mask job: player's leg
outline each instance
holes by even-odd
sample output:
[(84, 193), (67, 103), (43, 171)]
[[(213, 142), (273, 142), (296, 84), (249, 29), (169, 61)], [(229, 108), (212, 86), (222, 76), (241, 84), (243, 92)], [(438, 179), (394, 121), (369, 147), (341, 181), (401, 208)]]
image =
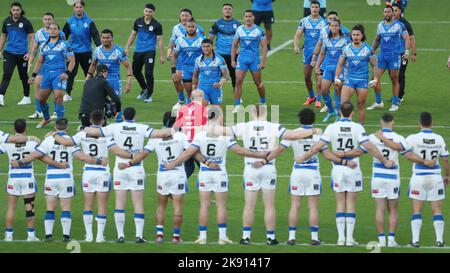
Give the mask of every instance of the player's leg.
[(272, 40), (273, 35), (272, 26), (273, 15), (269, 17), (271, 18), (266, 18), (264, 22), (264, 27), (266, 31), (267, 45), (267, 49), (270, 50), (271, 50), (271, 48), (270, 44)]
[(93, 240), (93, 234), (92, 230), (93, 222), (93, 209), (95, 197), (95, 192), (84, 192), (84, 205), (83, 220), (85, 228), (85, 241), (90, 242), (94, 241)]
[(266, 229), (266, 237), (268, 241), (269, 239), (276, 242), (275, 235), (276, 216), (275, 203), (275, 195), (276, 191), (273, 189), (262, 189), (262, 193), (264, 206), (264, 218)]
[(92, 61), (92, 52), (90, 51), (88, 52), (81, 53), (80, 64), (81, 67), (83, 71), (85, 77), (86, 77), (89, 70), (90, 65)]
[(63, 241), (66, 241), (70, 240), (70, 234), (72, 221), (71, 212), (71, 206), (72, 198), (70, 197), (68, 198), (59, 198), (61, 210), (61, 221), (63, 233)]
[(18, 104), (31, 104), (30, 97), (29, 99), (30, 93), (30, 85), (28, 82), (29, 77), (28, 74), (28, 61), (25, 61), (22, 57), (18, 59), (17, 66), (20, 80), (21, 80), (23, 88), (23, 93), (24, 97), (23, 98)]
[(242, 70), (238, 68), (236, 70), (236, 83), (234, 95), (234, 105), (235, 107), (240, 106), (241, 102), (242, 93), (243, 85), (244, 80), (246, 75), (247, 70)]
[(319, 74), (315, 73), (315, 70), (313, 69), (316, 81), (316, 87), (317, 93), (316, 97), (315, 108), (321, 108), (322, 105), (321, 104), (323, 96), (322, 91), (322, 84), (323, 74), (323, 70), (321, 70)]
[(211, 192), (209, 191), (199, 191), (200, 206), (199, 211), (199, 235), (198, 239), (196, 243), (202, 244), (206, 243), (207, 237), (208, 212), (211, 204), (210, 203), (210, 198)]
[(358, 118), (358, 122), (362, 124), (364, 124), (366, 111), (366, 102), (368, 93), (368, 89), (366, 88), (357, 88), (356, 91), (357, 98)]
[[(306, 63), (304, 62), (303, 70), (304, 74), (305, 85), (309, 96), (307, 100), (304, 104), (306, 106), (316, 101), (316, 99), (314, 91), (312, 77), (312, 73), (313, 67), (308, 63), (304, 64)], [(305, 55), (305, 49), (303, 54)]]
[(2, 80), (0, 86), (0, 106), (4, 106), (4, 95), (5, 95), (13, 75), (13, 74), (16, 64), (17, 61), (13, 54), (6, 51), (3, 51), (3, 71)]
[(116, 188), (115, 192), (116, 198), (114, 216), (117, 233), (118, 242), (123, 242), (123, 241), (125, 237), (124, 233), (125, 217), (125, 208), (127, 197), (128, 190), (117, 190)]
[(254, 191), (246, 190), (244, 192), (245, 203), (244, 206), (242, 220), (243, 218), (243, 233), (241, 243), (245, 240), (250, 240), (251, 236), (252, 227), (254, 222), (254, 213), (258, 195), (258, 191)]
[(5, 241), (12, 241), (13, 239), (13, 231), (14, 217), (17, 204), (17, 199), (18, 201), (19, 196), (8, 194), (8, 206), (6, 215), (5, 228)]
[[(181, 80), (177, 81), (173, 80), (174, 86), (176, 91), (178, 95), (178, 102), (179, 104), (183, 104), (187, 101), (186, 100), (184, 93), (184, 86), (182, 81)], [(176, 70), (177, 77), (180, 79), (182, 79), (182, 74), (181, 70)]]
[[(375, 101), (371, 106), (367, 107), (367, 110), (374, 110), (383, 108), (384, 106), (382, 99), (382, 96), (381, 79), (385, 71), (386, 70), (382, 68), (378, 67), (377, 76), (377, 80), (378, 80), (377, 84), (373, 87), (374, 89)], [(380, 65), (380, 61), (378, 61), (378, 65)]]
[(345, 235), (346, 211), (346, 193), (344, 192), (336, 192), (336, 223), (338, 234), (338, 240), (337, 244), (340, 246), (346, 245), (345, 244), (346, 239)]
[(183, 86), (185, 91), (186, 89), (187, 103), (189, 103), (191, 102), (192, 84), (192, 79), (185, 79), (187, 80), (183, 80)]
[(145, 63), (145, 72), (146, 88), (148, 91), (148, 97), (146, 98), (146, 102), (150, 102), (152, 100), (149, 100), (152, 96), (154, 89), (154, 73), (155, 55), (155, 51), (152, 51), (145, 53), (144, 59)]
[(411, 243), (413, 244), (417, 243), (418, 244), (420, 240), (420, 232), (422, 224), (422, 212), (424, 201), (414, 199), (412, 200), (413, 214), (411, 218), (412, 239)]
[(46, 195), (45, 200), (46, 198), (46, 213), (44, 219), (45, 227), (46, 241), (52, 241), (53, 225), (54, 227), (55, 218), (55, 214), (57, 203), (57, 196)]
[(404, 59), (406, 60), (402, 60), (402, 63), (400, 68), (399, 77), (399, 100), (400, 102), (403, 101), (403, 98), (405, 94), (406, 80), (406, 71), (408, 63), (408, 59)]
[(42, 79), (42, 77), (41, 75), (37, 75), (34, 82), (34, 91), (35, 111), (32, 115), (29, 116), (30, 119), (37, 119), (42, 118), (42, 108), (39, 101), (39, 97), (40, 87)]
[(346, 244), (347, 246), (351, 246), (357, 244), (354, 239), (353, 236), (356, 220), (356, 201), (357, 193), (355, 192), (347, 192), (346, 195)]
[(227, 232), (227, 213), (226, 206), (227, 202), (228, 192), (215, 192), (215, 199), (216, 203), (215, 203), (217, 210), (216, 222), (217, 222), (219, 234), (219, 244), (223, 244), (230, 243), (232, 242), (228, 239)]
[(439, 246), (443, 246), (444, 240), (443, 241), (444, 231), (444, 220), (442, 210), (442, 200), (438, 200), (440, 201), (431, 201), (431, 207), (433, 215), (433, 223), (435, 231), (436, 239), (436, 245)]
[(146, 83), (144, 77), (142, 73), (142, 69), (144, 65), (144, 57), (143, 53), (139, 53), (135, 52), (133, 55), (132, 68), (133, 74), (139, 85), (141, 89), (140, 95), (136, 98), (141, 99), (145, 99), (148, 92)]
[(386, 198), (375, 198), (376, 208), (375, 218), (376, 228), (378, 235), (378, 241), (380, 246), (385, 247), (386, 245), (386, 239), (384, 230), (386, 206), (387, 202)]
[(75, 53), (75, 65), (72, 71), (67, 80), (67, 87), (66, 91), (68, 96), (71, 96), (71, 93), (73, 89), (74, 81), (76, 75), (77, 75), (81, 57), (80, 53)]
[(181, 232), (181, 228), (183, 221), (183, 210), (184, 194), (174, 194), (173, 196), (172, 194), (173, 204), (174, 213), (173, 216), (173, 235), (172, 242), (177, 243), (181, 242), (180, 236)]
[(346, 85), (344, 85), (341, 92), (341, 103), (344, 103), (348, 101), (351, 101), (351, 99), (353, 95), (356, 91), (356, 89)]
[(97, 223), (97, 231), (96, 242), (104, 242), (104, 233), (107, 217), (107, 205), (109, 196), (109, 192), (98, 192), (96, 193), (97, 201), (97, 207), (98, 211), (96, 219)]
[(28, 194), (24, 195), (24, 204), (25, 212), (27, 223), (27, 230), (28, 236), (27, 240), (30, 241), (39, 241), (35, 236), (35, 195), (33, 192), (32, 194)]
[(309, 216), (309, 220), (311, 235), (311, 244), (315, 244), (320, 242), (318, 235), (319, 229), (319, 216), (318, 207), (320, 195), (315, 195), (313, 196), (309, 196), (308, 199)]
[(61, 89), (54, 89), (53, 94), (54, 92), (55, 109), (56, 115), (57, 113), (57, 118), (61, 118), (64, 117), (65, 114), (64, 101), (63, 99), (65, 91), (64, 91), (66, 86), (64, 85), (67, 83), (62, 82), (61, 85), (62, 83)]
[(291, 204), (290, 208), (288, 221), (289, 225), (288, 229), (289, 233), (289, 237), (288, 242), (289, 245), (293, 245), (295, 244), (296, 234), (298, 219), (298, 212), (301, 206), (301, 196), (291, 194)]
[(392, 100), (393, 106), (388, 110), (392, 111), (396, 111), (398, 109), (399, 99), (399, 69), (390, 69), (389, 71), (389, 75), (392, 83), (393, 93), (393, 102)]
[[(169, 197), (169, 195), (163, 195), (159, 193), (158, 194), (158, 204), (156, 212), (156, 238), (155, 242), (158, 243), (162, 243), (163, 241), (164, 232), (165, 214)], [(174, 202), (174, 211), (175, 209), (175, 200)], [(175, 221), (175, 212), (174, 214), (174, 223)]]
[(145, 219), (144, 210), (144, 190), (133, 190), (132, 189), (131, 194), (134, 210), (134, 219), (136, 230), (136, 242), (142, 243), (143, 242), (143, 232)]
[(323, 78), (321, 82), (321, 91), (326, 107), (327, 105), (328, 112), (327, 116), (323, 119), (323, 122), (327, 122), (333, 117), (336, 115), (332, 100), (330, 95), (329, 92), (332, 83), (331, 80), (328, 80)]
[(260, 97), (260, 103), (264, 104), (265, 102), (266, 104), (266, 95), (265, 90), (264, 83), (262, 79), (262, 70), (257, 70), (259, 71), (251, 71), (252, 77), (255, 84), (257, 88), (258, 93)]
[(398, 225), (398, 205), (399, 201), (398, 198), (396, 199), (388, 199), (387, 204), (388, 204), (389, 222), (388, 247), (389, 246), (397, 246), (395, 239), (396, 230)]
[[(42, 125), (44, 125), (49, 122), (50, 122), (50, 113), (49, 106), (47, 102), (49, 97), (52, 92), (50, 79), (50, 75), (46, 74), (47, 75), (43, 75), (42, 79), (41, 88), (39, 94), (39, 102), (41, 106), (43, 117), (43, 119), (41, 123), (45, 123)], [(46, 123), (43, 122), (45, 121)], [(41, 128), (44, 126), (40, 127)]]
[(231, 64), (231, 55), (222, 55), (226, 63), (229, 72), (230, 78), (231, 76), (231, 80), (233, 91), (234, 94), (236, 82), (236, 73), (235, 69)]

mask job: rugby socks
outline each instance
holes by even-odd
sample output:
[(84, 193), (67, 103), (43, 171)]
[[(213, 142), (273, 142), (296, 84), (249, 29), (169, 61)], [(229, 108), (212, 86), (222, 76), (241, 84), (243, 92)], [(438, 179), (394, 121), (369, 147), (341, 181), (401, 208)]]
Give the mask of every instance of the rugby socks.
[(393, 103), (394, 105), (398, 105), (399, 104), (399, 100), (398, 96), (393, 96)]
[(92, 228), (93, 224), (93, 212), (91, 211), (84, 211), (83, 214), (83, 218), (86, 234), (86, 238), (92, 238), (93, 236)]
[(444, 219), (442, 214), (437, 214), (433, 216), (433, 223), (435, 231), (436, 237), (436, 242), (443, 242), (444, 224)]
[(236, 99), (235, 97), (234, 101), (234, 105), (237, 106), (239, 106), (241, 104), (240, 99)]
[(337, 212), (336, 215), (336, 223), (338, 234), (338, 241), (345, 241), (345, 213), (341, 212)]
[(317, 95), (316, 97), (316, 101), (321, 102), (322, 100), (322, 95)]
[(205, 226), (199, 225), (199, 239), (206, 239), (207, 237), (207, 226)]
[(45, 234), (48, 235), (52, 235), (53, 231), (53, 228), (55, 220), (55, 212), (53, 211), (46, 211), (44, 218), (45, 230)]
[(341, 99), (340, 94), (339, 96), (335, 90), (334, 94), (335, 104), (336, 111), (337, 109), (339, 112), (341, 104)]
[(266, 98), (264, 97), (260, 97), (260, 102), (261, 104), (265, 104), (266, 102)]
[(250, 239), (251, 237), (252, 228), (250, 227), (245, 227), (244, 225), (243, 230), (242, 240), (243, 239), (248, 239), (246, 238)]
[(296, 239), (296, 235), (297, 227), (295, 226), (290, 226), (288, 227), (289, 235), (289, 239), (287, 240), (294, 240)]
[(161, 225), (157, 225), (156, 227), (156, 231), (157, 237), (158, 235), (163, 236), (164, 232), (163, 229), (164, 231), (164, 227)]
[(136, 231), (136, 237), (142, 238), (143, 236), (144, 223), (145, 219), (143, 218), (145, 218), (144, 214), (135, 213), (134, 216), (135, 225)]
[(97, 238), (102, 238), (104, 237), (104, 233), (107, 217), (106, 215), (102, 215), (98, 214), (96, 218), (97, 224)]
[(345, 221), (346, 223), (346, 237), (347, 241), (354, 241), (353, 236), (354, 229), (356, 220), (356, 214), (354, 213), (346, 213)]
[(275, 240), (275, 231), (273, 230), (267, 230), (266, 233), (266, 238), (268, 239)]
[(29, 238), (34, 238), (35, 236), (35, 229), (33, 228), (27, 228), (27, 234)]
[(380, 245), (382, 246), (386, 246), (386, 240), (385, 233), (379, 233), (378, 236), (378, 240)]
[(11, 236), (12, 238), (13, 234), (13, 228), (6, 228), (5, 230), (6, 236)]
[(379, 93), (375, 92), (375, 100), (377, 104), (380, 104), (382, 101), (381, 93)]
[(125, 237), (124, 234), (125, 214), (125, 210), (121, 210), (117, 209), (114, 212), (114, 217), (116, 226), (117, 234), (118, 238), (123, 237)]
[(308, 93), (310, 98), (314, 98), (315, 96), (314, 90), (309, 90)]
[(227, 224), (225, 223), (219, 223), (218, 226), (219, 235), (219, 239), (227, 239)]
[(45, 120), (48, 121), (50, 118), (49, 110), (49, 106), (47, 102), (45, 105), (41, 105), (42, 112)]
[(331, 97), (329, 94), (328, 94), (323, 97), (326, 105), (328, 109), (328, 113), (333, 114), (334, 114), (334, 109)]
[(394, 242), (395, 240), (395, 232), (389, 232), (388, 238), (388, 242)]
[(185, 102), (185, 98), (183, 90), (182, 92), (178, 93), (178, 98), (179, 102)]
[(421, 214), (414, 214), (411, 219), (412, 238), (412, 243), (419, 242), (420, 232), (421, 227), (422, 223), (422, 218)]
[(65, 111), (64, 105), (62, 104), (57, 104), (56, 102), (55, 107), (55, 111), (57, 115), (57, 118), (60, 118), (64, 117)]
[(319, 241), (317, 240), (319, 240), (318, 236), (319, 228), (318, 226), (312, 226), (310, 227), (311, 235), (311, 240)]
[(35, 104), (36, 112), (42, 113), (42, 107), (38, 99), (36, 97), (35, 100)]
[(173, 227), (173, 237), (180, 237), (181, 229), (180, 227)]
[(62, 211), (61, 214), (61, 221), (63, 233), (63, 235), (70, 235), (71, 225), (72, 220), (71, 215), (71, 211)]

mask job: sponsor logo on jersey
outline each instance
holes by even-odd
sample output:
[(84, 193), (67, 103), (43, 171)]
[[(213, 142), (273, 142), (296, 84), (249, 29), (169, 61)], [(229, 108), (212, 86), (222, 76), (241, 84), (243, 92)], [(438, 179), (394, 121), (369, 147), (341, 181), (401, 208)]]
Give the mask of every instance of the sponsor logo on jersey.
[(343, 132), (351, 132), (351, 127), (340, 127), (340, 131)]
[(426, 144), (435, 144), (435, 139), (423, 139), (423, 143)]
[(123, 126), (122, 129), (122, 130), (127, 131), (136, 131), (136, 127)]

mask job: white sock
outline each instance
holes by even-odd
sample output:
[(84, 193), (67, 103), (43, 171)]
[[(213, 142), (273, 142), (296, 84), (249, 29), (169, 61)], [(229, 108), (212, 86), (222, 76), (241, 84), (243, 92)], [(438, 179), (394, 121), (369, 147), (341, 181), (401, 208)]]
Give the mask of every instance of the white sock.
[(97, 238), (102, 238), (104, 237), (104, 233), (107, 217), (106, 219), (106, 215), (97, 215), (96, 219), (97, 223)]
[(71, 212), (69, 211), (63, 211), (61, 214), (61, 221), (63, 233), (63, 235), (70, 235), (71, 225), (72, 221), (71, 216)]
[(421, 214), (416, 214), (414, 215), (413, 215), (411, 220), (412, 238), (412, 243), (419, 242), (421, 225), (422, 225), (422, 221)]
[(55, 220), (55, 212), (53, 211), (47, 211), (45, 215), (45, 222), (44, 220), (45, 228), (45, 234), (48, 235), (52, 235), (53, 231), (53, 228)]
[(289, 226), (288, 228), (289, 234), (289, 239), (287, 240), (295, 240), (296, 238), (296, 233), (297, 227), (293, 226)]
[(266, 233), (266, 238), (269, 239), (274, 240), (275, 238), (275, 231), (273, 230), (267, 230)]
[(311, 235), (311, 240), (319, 241), (317, 240), (319, 240), (318, 235), (319, 227), (317, 226), (312, 226), (310, 227)]
[(157, 225), (156, 227), (156, 231), (157, 235), (159, 235), (163, 236), (164, 231), (162, 230), (164, 230), (164, 226), (160, 225)]
[(93, 224), (93, 212), (91, 211), (84, 211), (83, 215), (83, 219), (86, 233), (86, 237), (88, 237), (92, 238), (93, 236), (92, 228)]
[(145, 219), (144, 218), (144, 214), (141, 214), (135, 213), (134, 216), (135, 225), (136, 229), (136, 237), (142, 238), (143, 236), (143, 232)]
[(346, 237), (347, 241), (354, 241), (353, 235), (356, 219), (356, 214), (354, 213), (347, 213), (346, 216), (345, 220), (346, 222)]
[(435, 231), (436, 237), (436, 241), (443, 242), (444, 226), (444, 222), (443, 215), (441, 214), (437, 215), (434, 215), (433, 218), (433, 223)]
[(242, 239), (246, 239), (246, 238), (250, 239), (251, 237), (252, 228), (250, 227), (243, 227), (243, 232)]
[(123, 237), (125, 237), (124, 234), (125, 214), (125, 210), (115, 210), (114, 217), (116, 226), (117, 234), (118, 238)]
[(223, 224), (218, 224), (219, 238), (220, 239), (225, 239), (229, 238), (227, 236), (227, 224), (225, 223), (221, 223)]
[(345, 241), (345, 213), (336, 213), (336, 223), (338, 234), (338, 241)]
[(199, 239), (206, 239), (207, 237), (207, 226), (203, 226), (199, 225)]
[(5, 234), (6, 232), (6, 236), (13, 236), (13, 229), (6, 229)]
[(33, 238), (35, 237), (35, 229), (33, 228), (28, 228), (27, 231), (28, 237)]
[(378, 236), (378, 240), (381, 245), (386, 245), (386, 238), (384, 233), (379, 233)]

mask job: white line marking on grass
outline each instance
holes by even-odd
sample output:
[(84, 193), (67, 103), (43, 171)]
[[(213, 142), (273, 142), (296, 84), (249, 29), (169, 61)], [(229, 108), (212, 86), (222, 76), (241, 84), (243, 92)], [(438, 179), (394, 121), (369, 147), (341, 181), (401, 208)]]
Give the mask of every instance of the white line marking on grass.
[[(424, 52), (450, 52), (450, 48), (417, 48), (417, 51)], [(290, 51), (293, 49), (288, 48), (284, 48), (280, 50), (290, 50)]]
[(282, 44), (274, 48), (268, 52), (267, 57), (268, 58), (277, 52), (283, 49), (288, 46), (292, 43), (293, 43), (293, 42), (292, 38), (291, 40), (288, 40)]

